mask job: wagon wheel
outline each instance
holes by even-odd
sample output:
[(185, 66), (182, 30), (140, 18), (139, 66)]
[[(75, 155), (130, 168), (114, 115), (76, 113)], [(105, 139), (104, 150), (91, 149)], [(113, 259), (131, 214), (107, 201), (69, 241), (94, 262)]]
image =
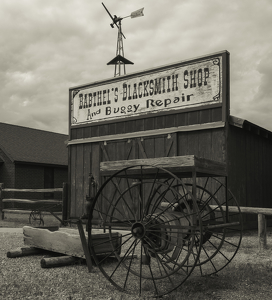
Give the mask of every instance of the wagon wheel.
[(34, 210), (30, 213), (29, 218), (29, 224), (31, 224), (33, 226), (40, 226), (40, 225), (44, 226), (44, 222), (43, 217), (41, 213), (42, 212), (38, 210)]
[[(106, 180), (98, 192), (92, 204), (88, 223), (89, 241), (89, 247), (96, 264), (107, 279), (121, 291), (148, 296), (159, 297), (176, 289), (189, 277), (198, 261), (201, 248), (202, 225), (196, 202), (187, 187), (173, 174), (161, 168), (153, 167), (154, 172), (151, 174), (145, 171), (146, 166), (140, 165), (123, 169)], [(92, 234), (96, 228), (103, 228), (108, 235), (106, 241), (97, 242)], [(180, 187), (190, 195), (190, 203), (179, 191)], [(181, 204), (187, 209), (182, 212), (172, 210), (176, 206)], [(100, 254), (107, 249), (108, 253), (101, 258)], [(115, 232), (122, 233), (122, 237)]]
[[(201, 275), (210, 275), (216, 273), (229, 264), (236, 254), (240, 245), (242, 237), (242, 215), (238, 204), (232, 193), (227, 189), (225, 185), (215, 178), (209, 177), (205, 179), (203, 186), (197, 185), (196, 188), (196, 197), (202, 221), (202, 249), (194, 273), (198, 270)], [(186, 183), (187, 190), (183, 190), (183, 186), (180, 186), (180, 192), (186, 199), (189, 204), (191, 195), (187, 193), (192, 190), (192, 184)], [(182, 204), (173, 209), (176, 211), (181, 211), (186, 210), (185, 206)]]

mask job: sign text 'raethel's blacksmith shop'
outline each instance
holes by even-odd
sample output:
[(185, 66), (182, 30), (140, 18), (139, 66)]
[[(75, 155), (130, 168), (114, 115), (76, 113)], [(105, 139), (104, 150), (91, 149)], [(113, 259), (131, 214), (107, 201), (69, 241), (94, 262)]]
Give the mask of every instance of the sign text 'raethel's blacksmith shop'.
[(120, 118), (127, 118), (136, 116), (151, 115), (155, 113), (182, 110), (188, 108), (196, 108), (200, 106), (218, 103), (222, 103), (222, 58), (219, 56), (208, 59), (207, 58), (193, 62), (182, 63), (162, 68), (158, 72), (156, 69), (141, 73), (137, 75), (136, 73), (128, 77), (124, 76), (105, 83), (101, 82), (97, 82), (81, 89), (74, 89), (72, 92), (71, 115), (71, 125), (116, 120)]

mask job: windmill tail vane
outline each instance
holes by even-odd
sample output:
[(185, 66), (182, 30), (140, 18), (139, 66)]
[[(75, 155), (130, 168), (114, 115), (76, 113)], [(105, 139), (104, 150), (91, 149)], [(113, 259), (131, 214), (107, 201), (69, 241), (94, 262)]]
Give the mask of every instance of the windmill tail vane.
[(142, 9), (137, 10), (133, 12), (132, 12), (130, 16), (132, 17), (130, 18), (136, 18), (137, 17), (144, 16), (143, 12), (144, 8), (140, 8)]

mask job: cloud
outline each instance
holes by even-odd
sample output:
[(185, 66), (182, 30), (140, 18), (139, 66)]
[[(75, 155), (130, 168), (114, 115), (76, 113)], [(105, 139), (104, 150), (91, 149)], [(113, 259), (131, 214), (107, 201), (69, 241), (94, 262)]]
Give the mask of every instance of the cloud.
[[(16, 1), (1, 0), (0, 5), (0, 24), (2, 31), (0, 38), (0, 121), (63, 133), (68, 133), (68, 91), (71, 87), (113, 77), (113, 66), (105, 65), (115, 56), (116, 46), (117, 30), (110, 27), (111, 20), (99, 1), (30, 0)], [(126, 37), (124, 41), (125, 57), (134, 62), (133, 66), (126, 67), (128, 73), (147, 69), (224, 50), (231, 51), (231, 113), (272, 130), (270, 123), (271, 107), (271, 78), (272, 4), (270, 0), (253, 1), (193, 0), (174, 0), (170, 2), (162, 0), (137, 1), (127, 0), (114, 1), (104, 0), (104, 3), (112, 13), (123, 17), (144, 6), (144, 17), (132, 19), (124, 19), (122, 28)]]

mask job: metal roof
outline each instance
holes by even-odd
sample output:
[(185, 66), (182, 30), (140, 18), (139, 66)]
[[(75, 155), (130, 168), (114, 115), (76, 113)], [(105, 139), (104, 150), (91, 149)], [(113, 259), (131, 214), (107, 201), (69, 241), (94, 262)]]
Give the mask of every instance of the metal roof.
[(42, 164), (53, 165), (68, 166), (68, 150), (64, 141), (68, 140), (68, 135), (61, 134), (14, 125), (3, 123), (0, 122), (0, 148), (14, 163), (23, 163)]
[(229, 116), (229, 124), (243, 129), (251, 132), (266, 138), (271, 139), (272, 139), (272, 132), (266, 129), (248, 121), (244, 119), (233, 116)]

